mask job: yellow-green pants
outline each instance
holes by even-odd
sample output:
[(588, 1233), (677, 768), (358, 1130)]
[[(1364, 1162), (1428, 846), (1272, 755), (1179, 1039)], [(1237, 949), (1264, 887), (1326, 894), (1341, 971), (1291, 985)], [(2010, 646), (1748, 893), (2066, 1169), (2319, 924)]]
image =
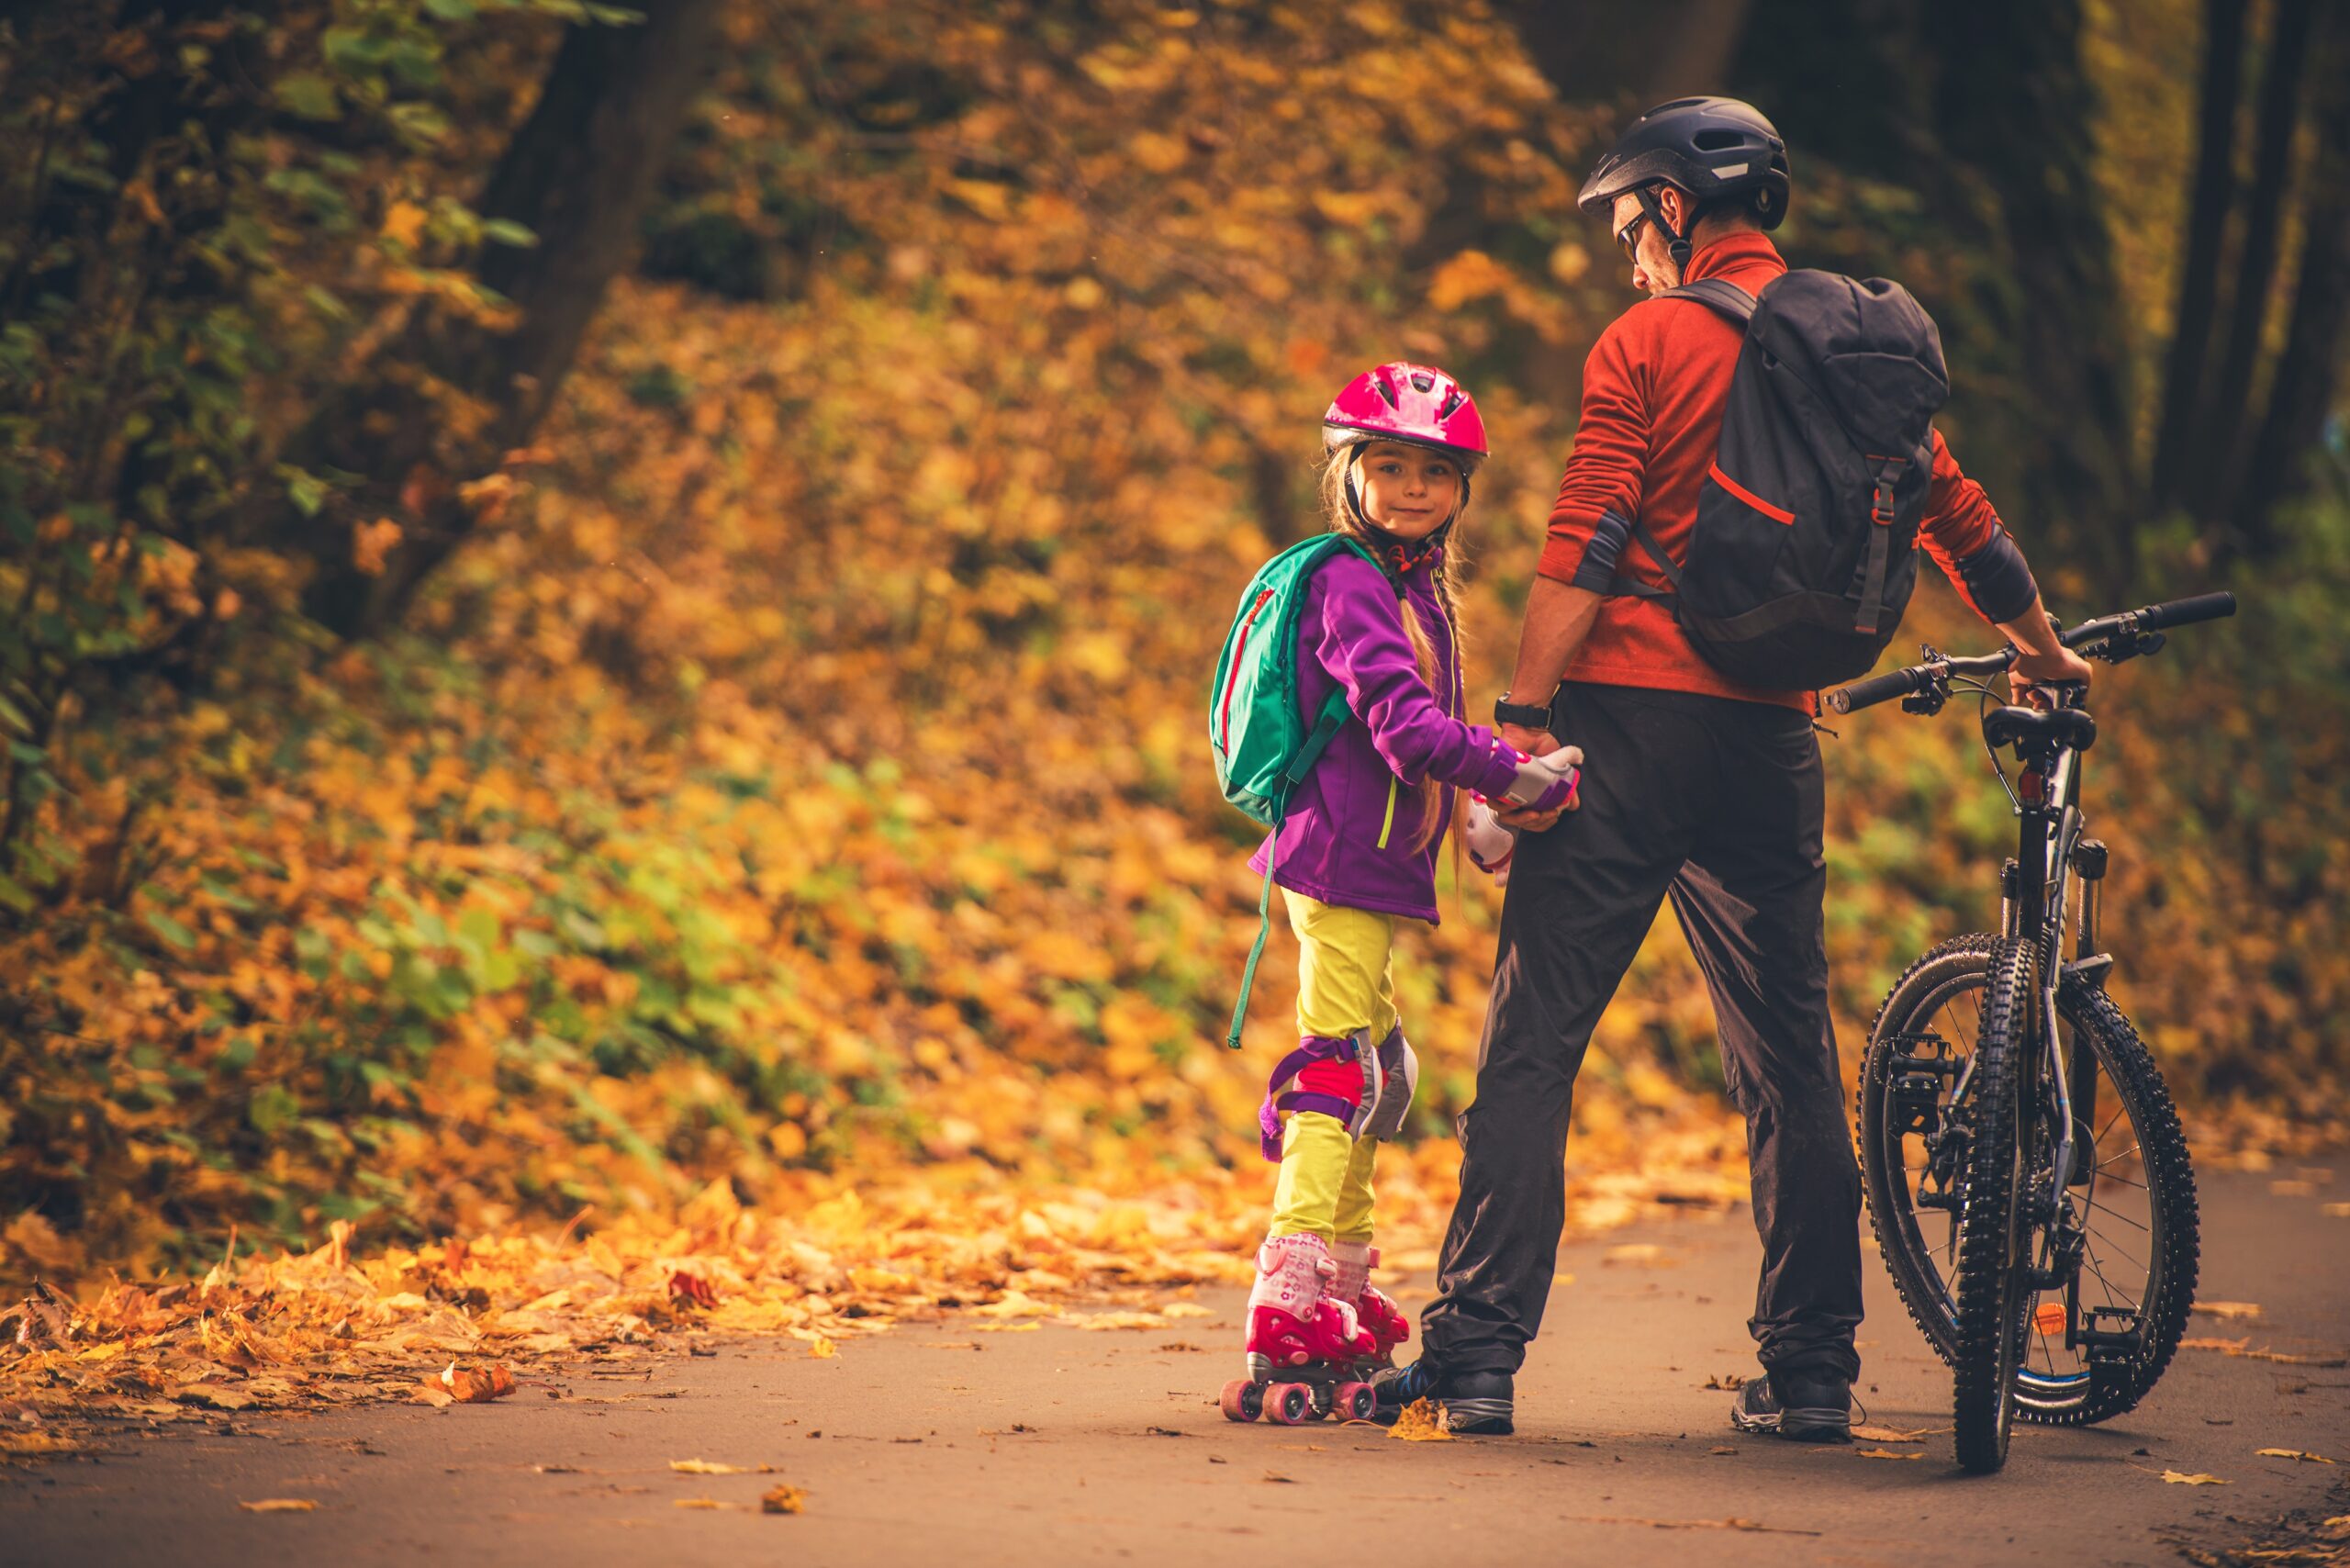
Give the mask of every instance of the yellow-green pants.
[[(1360, 1034), (1374, 1047), (1398, 1022), (1393, 989), (1392, 947), (1398, 916), (1325, 903), (1284, 888), (1283, 896), (1301, 952), (1296, 1020), (1300, 1035), (1341, 1037)], [(1285, 1128), (1270, 1236), (1314, 1233), (1329, 1241), (1368, 1241), (1373, 1230), (1372, 1173), (1377, 1140), (1353, 1137), (1335, 1116), (1309, 1111), (1290, 1114)]]

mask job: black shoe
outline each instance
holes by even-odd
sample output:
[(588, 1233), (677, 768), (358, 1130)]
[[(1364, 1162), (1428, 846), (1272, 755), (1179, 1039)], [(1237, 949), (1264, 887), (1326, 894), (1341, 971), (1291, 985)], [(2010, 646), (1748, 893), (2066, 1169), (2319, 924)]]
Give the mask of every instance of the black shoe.
[(1732, 1425), (1740, 1431), (1774, 1435), (1795, 1441), (1844, 1443), (1852, 1441), (1850, 1384), (1841, 1379), (1774, 1372), (1744, 1383), (1734, 1402), (1731, 1416)]
[(1402, 1368), (1382, 1369), (1371, 1380), (1374, 1399), (1373, 1422), (1392, 1426), (1404, 1407), (1423, 1398), (1433, 1399), (1445, 1409), (1449, 1430), (1460, 1436), (1509, 1435), (1513, 1433), (1513, 1381), (1511, 1373), (1495, 1372), (1438, 1372), (1425, 1358)]

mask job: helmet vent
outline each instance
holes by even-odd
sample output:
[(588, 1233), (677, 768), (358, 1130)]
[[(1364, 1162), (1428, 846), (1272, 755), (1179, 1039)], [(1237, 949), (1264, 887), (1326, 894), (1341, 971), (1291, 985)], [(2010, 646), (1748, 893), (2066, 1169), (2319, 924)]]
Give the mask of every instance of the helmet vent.
[(1393, 389), (1384, 375), (1373, 376), (1372, 386), (1383, 401), (1392, 409), (1398, 409), (1400, 405), (1399, 400)]
[(1748, 143), (1749, 138), (1744, 132), (1723, 129), (1699, 130), (1693, 139), (1693, 144), (1699, 151), (1715, 151), (1741, 147)]
[(1425, 394), (1432, 391), (1434, 385), (1434, 377), (1425, 371), (1415, 371), (1408, 378), (1413, 390)]
[(1449, 391), (1438, 410), (1438, 418), (1439, 421), (1449, 420), (1460, 406), (1463, 400), (1463, 396), (1457, 387)]

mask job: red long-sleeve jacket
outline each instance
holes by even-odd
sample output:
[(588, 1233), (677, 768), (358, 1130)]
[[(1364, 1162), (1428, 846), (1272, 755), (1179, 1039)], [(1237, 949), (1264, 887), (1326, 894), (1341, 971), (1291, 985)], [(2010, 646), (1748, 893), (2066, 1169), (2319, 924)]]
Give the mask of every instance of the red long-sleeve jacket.
[[(1632, 307), (1605, 330), (1586, 362), (1581, 417), (1538, 569), (1542, 576), (1572, 582), (1603, 510), (1641, 521), (1676, 562), (1684, 558), (1702, 481), (1715, 456), (1729, 388), (1742, 340), (1738, 329), (1701, 301), (1651, 298)], [(1687, 691), (1808, 709), (1810, 694), (1745, 687), (1728, 678), (1695, 652), (1664, 603), (1628, 595), (1607, 598), (1566, 675), (1572, 681)], [(1932, 475), (1919, 540), (1970, 604), (1989, 620), (2010, 620), (2031, 606), (2030, 576), (1982, 488), (1964, 475), (1937, 431), (1931, 437)], [(1760, 232), (1738, 230), (1696, 251), (1684, 274), (1688, 282), (1718, 275), (1753, 294), (1788, 269), (1771, 241)], [(1617, 569), (1660, 589), (1669, 585), (1637, 542), (1624, 545)]]

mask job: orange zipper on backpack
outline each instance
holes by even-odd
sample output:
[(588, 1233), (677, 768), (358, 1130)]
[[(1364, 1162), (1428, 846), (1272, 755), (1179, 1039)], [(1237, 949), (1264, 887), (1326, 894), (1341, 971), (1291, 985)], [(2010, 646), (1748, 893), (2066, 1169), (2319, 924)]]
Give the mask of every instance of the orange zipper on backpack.
[(1219, 749), (1228, 748), (1229, 724), (1229, 709), (1236, 690), (1248, 637), (1255, 621), (1274, 595), (1272, 588), (1262, 589), (1242, 623), (1236, 643), (1219, 711)]

